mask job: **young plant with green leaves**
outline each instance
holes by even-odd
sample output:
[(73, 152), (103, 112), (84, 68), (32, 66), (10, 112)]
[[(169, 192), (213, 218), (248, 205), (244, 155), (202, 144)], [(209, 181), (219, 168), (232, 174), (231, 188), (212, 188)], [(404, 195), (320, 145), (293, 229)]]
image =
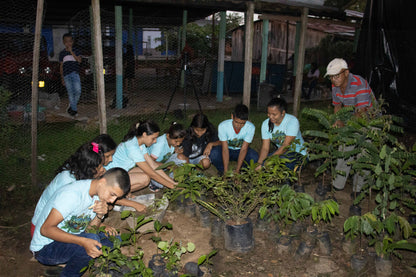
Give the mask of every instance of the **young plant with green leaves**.
[(213, 264), (211, 260), (211, 259), (217, 252), (218, 251), (214, 249), (208, 254), (201, 255), (198, 259), (198, 266), (205, 265), (211, 265)]
[(174, 179), (178, 184), (175, 190), (170, 190), (167, 195), (171, 201), (178, 199), (190, 199), (195, 202), (197, 199), (201, 198), (201, 194), (203, 194), (205, 186), (204, 187), (203, 183), (208, 181), (203, 176), (201, 170), (203, 169), (201, 165), (197, 164), (198, 165), (187, 163), (180, 165), (171, 165), (171, 170), (174, 174)]
[(410, 243), (406, 240), (401, 240), (396, 242), (392, 241), (394, 240), (386, 235), (385, 235), (383, 239), (375, 241), (375, 246), (376, 254), (380, 257), (385, 259), (389, 259), (391, 257), (390, 256), (394, 255), (400, 259), (403, 259), (402, 255), (396, 250), (406, 250), (416, 252), (416, 243)]
[[(121, 251), (121, 247), (133, 244), (132, 243), (131, 237), (131, 233), (126, 236), (121, 235), (120, 238), (113, 236), (109, 236), (108, 238), (113, 244), (112, 248), (104, 245), (101, 247), (102, 255), (94, 259), (90, 260), (89, 264), (80, 271), (83, 272), (88, 272), (89, 276), (106, 276), (118, 272), (123, 273), (123, 276), (138, 276), (149, 277), (153, 276), (152, 270), (146, 267), (142, 258), (143, 258), (144, 252), (138, 247), (134, 256), (126, 256)], [(102, 227), (89, 229), (88, 232), (94, 233), (105, 232), (105, 226), (100, 226)]]
[(321, 165), (316, 170), (315, 177), (322, 175), (322, 183), (324, 186), (326, 175), (329, 173), (331, 180), (338, 174), (342, 174), (345, 175), (345, 172), (337, 172), (335, 168), (339, 158), (348, 159), (357, 154), (357, 150), (348, 151), (344, 151), (346, 146), (354, 144), (354, 140), (345, 134), (351, 133), (351, 128), (345, 126), (341, 128), (335, 127), (334, 124), (337, 120), (346, 121), (350, 118), (353, 110), (353, 107), (344, 107), (335, 114), (327, 112), (322, 110), (310, 108), (306, 108), (301, 111), (303, 115), (316, 119), (320, 125), (320, 130), (307, 130), (303, 131), (303, 135), (307, 138), (310, 137), (311, 141), (305, 143), (305, 145), (308, 150), (309, 161), (320, 161)]
[(311, 218), (313, 222), (319, 226), (323, 223), (327, 223), (332, 221), (333, 216), (338, 215), (339, 213), (339, 207), (337, 202), (332, 199), (329, 199), (318, 202), (316, 202), (312, 205), (311, 210)]
[(281, 183), (288, 178), (294, 178), (294, 172), (285, 167), (284, 158), (277, 162), (280, 158), (276, 156), (272, 159), (265, 162), (265, 166), (261, 170), (256, 170), (257, 164), (252, 161), (247, 167), (241, 169), (240, 173), (236, 174), (232, 172), (228, 172), (223, 178), (215, 177), (207, 178), (208, 182), (204, 183), (207, 191), (213, 193), (209, 201), (197, 200), (198, 203), (226, 222), (229, 220), (237, 224), (241, 224), (245, 222), (249, 215), (262, 203), (268, 203), (265, 199), (269, 197), (271, 191), (275, 190), (277, 185)]
[[(145, 233), (143, 233), (138, 232), (139, 228), (143, 226), (149, 222), (153, 221), (153, 219), (147, 219), (146, 220), (145, 215), (140, 215), (136, 217), (135, 212), (129, 211), (122, 211), (120, 216), (121, 216), (122, 221), (123, 220), (131, 216), (135, 219), (135, 224), (134, 228), (125, 228), (129, 231), (126, 233), (122, 233), (121, 236), (123, 243), (129, 241), (132, 245), (136, 245), (137, 242), (139, 237)], [(148, 232), (152, 232), (150, 229)]]
[(311, 214), (311, 208), (314, 202), (313, 198), (309, 194), (295, 191), (288, 185), (283, 185), (282, 187), (276, 190), (272, 193), (269, 196), (266, 203), (259, 210), (261, 219), (268, 215), (276, 222), (283, 221), (284, 224), (288, 224), (291, 222), (296, 222), (304, 219)]
[(191, 253), (195, 250), (195, 246), (193, 242), (188, 242), (185, 246), (180, 242), (176, 242), (172, 239), (169, 241), (159, 241), (157, 245), (158, 249), (162, 250), (161, 256), (165, 259), (166, 263), (166, 268), (168, 271), (176, 273), (181, 266), (180, 262), (182, 255), (187, 253)]

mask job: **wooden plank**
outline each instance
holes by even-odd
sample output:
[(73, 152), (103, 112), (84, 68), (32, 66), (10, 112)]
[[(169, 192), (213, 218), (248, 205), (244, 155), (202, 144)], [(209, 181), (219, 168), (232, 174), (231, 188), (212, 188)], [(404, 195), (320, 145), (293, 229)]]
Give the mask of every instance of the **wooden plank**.
[(245, 44), (244, 67), (244, 73), (243, 96), (243, 104), (250, 108), (251, 89), (252, 69), (252, 63), (253, 41), (253, 33), (254, 3), (249, 1), (246, 14), (245, 35), (246, 33), (245, 40)]

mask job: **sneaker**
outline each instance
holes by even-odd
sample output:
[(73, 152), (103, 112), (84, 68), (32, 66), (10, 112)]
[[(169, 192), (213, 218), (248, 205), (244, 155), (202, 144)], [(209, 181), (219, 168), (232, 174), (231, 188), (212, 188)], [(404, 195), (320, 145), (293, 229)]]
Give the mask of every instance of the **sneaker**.
[(73, 108), (70, 107), (67, 108), (67, 113), (72, 116), (74, 116), (78, 113), (75, 111), (71, 109)]

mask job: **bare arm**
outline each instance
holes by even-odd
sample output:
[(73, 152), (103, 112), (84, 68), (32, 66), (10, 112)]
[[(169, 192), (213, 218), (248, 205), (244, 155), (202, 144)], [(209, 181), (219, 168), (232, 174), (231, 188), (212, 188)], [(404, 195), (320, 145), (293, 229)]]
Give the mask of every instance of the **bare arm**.
[(228, 171), (229, 161), (229, 152), (228, 145), (227, 141), (221, 141), (222, 149), (222, 156), (224, 168), (224, 173)]
[(59, 223), (63, 221), (63, 217), (59, 211), (53, 208), (49, 214), (47, 218), (41, 227), (40, 231), (42, 235), (56, 241), (67, 243), (71, 243), (79, 245), (83, 247), (88, 255), (93, 258), (99, 257), (102, 253), (101, 249), (102, 245), (97, 240), (77, 236), (66, 232), (62, 230), (57, 227)]
[(261, 165), (267, 157), (270, 150), (270, 139), (263, 139), (262, 142), (262, 146), (260, 152), (258, 163), (259, 163), (261, 167)]
[(235, 171), (238, 172), (239, 172), (243, 164), (245, 157), (246, 157), (249, 146), (249, 143), (245, 141), (244, 141), (242, 146), (240, 150), (237, 162), (237, 165)]
[(146, 153), (145, 157), (146, 161), (142, 162), (136, 163), (138, 167), (152, 179), (156, 181), (169, 188), (173, 188), (177, 185), (176, 184), (172, 179), (163, 172), (163, 170), (157, 170), (156, 172), (155, 168), (158, 166)]
[(73, 51), (72, 47), (68, 47), (70, 48), (67, 48), (67, 51), (71, 53), (71, 54), (78, 63), (81, 63), (82, 59), (82, 58), (81, 56), (77, 56)]
[(286, 136), (284, 141), (282, 145), (272, 154), (275, 155), (280, 155), (284, 154), (287, 150), (287, 149), (290, 145), (295, 139), (297, 137), (293, 136)]
[(135, 201), (134, 201), (124, 198), (116, 200), (116, 204), (119, 205), (126, 206), (134, 208), (136, 211), (140, 212), (144, 212), (146, 210), (146, 206), (142, 204)]
[(203, 153), (205, 156), (209, 156), (213, 147), (221, 145), (221, 141), (214, 141), (216, 142), (211, 142), (207, 144), (206, 148), (205, 148)]

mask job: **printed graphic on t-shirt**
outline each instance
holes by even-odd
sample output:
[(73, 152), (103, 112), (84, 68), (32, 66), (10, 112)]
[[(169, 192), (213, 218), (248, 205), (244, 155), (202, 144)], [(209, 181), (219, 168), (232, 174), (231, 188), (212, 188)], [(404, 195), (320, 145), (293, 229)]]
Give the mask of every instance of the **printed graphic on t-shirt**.
[(168, 152), (170, 153), (166, 153), (163, 157), (162, 162), (161, 160), (162, 163), (167, 161), (172, 155), (172, 153)]
[(228, 141), (228, 146), (230, 147), (241, 148), (243, 144), (244, 140), (243, 139), (239, 139), (235, 138), (232, 140), (228, 140), (227, 143)]
[(65, 221), (65, 223), (62, 229), (67, 231), (70, 233), (79, 233), (85, 230), (86, 226), (87, 227), (91, 220), (91, 218), (88, 214), (87, 216), (83, 214), (78, 216), (73, 215), (69, 220)]
[(272, 134), (272, 136), (271, 141), (277, 146), (278, 146), (282, 145), (286, 137), (285, 133), (280, 131), (278, 131)]
[(190, 157), (188, 158), (194, 158), (200, 156), (202, 153), (202, 147), (199, 146), (201, 145), (196, 144), (192, 144), (192, 154), (188, 156)]

